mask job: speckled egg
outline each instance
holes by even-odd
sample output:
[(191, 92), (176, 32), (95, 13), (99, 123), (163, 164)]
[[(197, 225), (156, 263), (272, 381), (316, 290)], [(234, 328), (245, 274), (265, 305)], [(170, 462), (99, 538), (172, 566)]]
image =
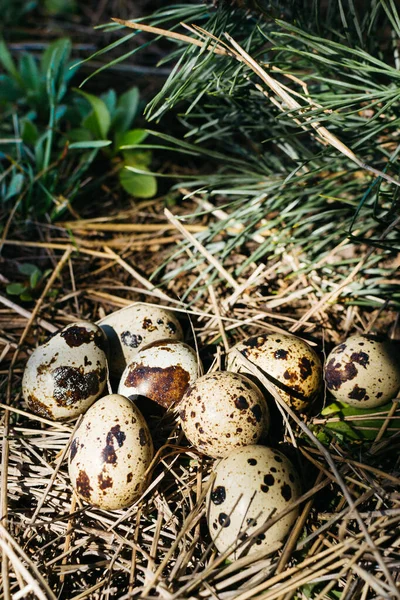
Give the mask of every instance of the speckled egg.
[(199, 378), (186, 391), (179, 405), (179, 415), (182, 428), (188, 440), (201, 452), (212, 457), (224, 457), (235, 448), (257, 443), (259, 439), (267, 434), (269, 427), (269, 411), (264, 396), (255, 384), (248, 378), (242, 374), (227, 372), (213, 372)]
[(35, 349), (28, 360), (24, 372), (22, 384), (22, 391), (24, 399), (30, 410), (46, 418), (57, 420), (75, 417), (85, 412), (96, 399), (100, 397), (106, 385), (107, 377), (107, 360), (106, 351), (107, 341), (101, 329), (95, 324), (84, 321), (80, 321), (67, 326), (53, 336), (44, 344)]
[(207, 497), (207, 520), (210, 534), (218, 551), (222, 553), (231, 550), (235, 559), (246, 553), (254, 553), (284, 539), (298, 516), (298, 508), (295, 508), (269, 528), (259, 533), (254, 533), (267, 523), (270, 517), (274, 518), (300, 496), (301, 492), (300, 482), (293, 465), (281, 452), (261, 445), (250, 445), (233, 451), (214, 466), (215, 477)]
[(117, 394), (112, 394), (99, 399), (86, 413), (71, 442), (69, 458), (69, 474), (72, 485), (76, 493), (80, 498), (97, 507), (109, 510), (119, 509), (130, 506), (141, 494), (146, 482), (145, 475), (153, 456), (153, 443), (145, 419), (137, 408), (129, 399)]
[(162, 308), (144, 304), (135, 304), (110, 314), (98, 323), (106, 335), (110, 346), (110, 353), (109, 366), (111, 374), (116, 377), (120, 377), (127, 365), (135, 359), (137, 352), (150, 343), (163, 339), (183, 340), (183, 333), (179, 321), (172, 312)]
[(337, 400), (361, 408), (370, 408), (380, 406), (395, 398), (400, 388), (400, 357), (399, 352), (394, 343), (388, 340), (382, 341), (366, 335), (355, 335), (350, 337), (343, 343), (335, 347), (327, 358), (325, 368), (325, 378), (327, 387)]
[(139, 395), (145, 396), (166, 408), (179, 403), (187, 387), (197, 379), (199, 367), (195, 351), (185, 343), (177, 341), (163, 340), (148, 345), (137, 353), (135, 360), (128, 365), (124, 371), (117, 392), (129, 398)]
[(234, 351), (229, 354), (227, 369), (234, 371), (248, 373), (250, 372), (245, 365), (241, 364), (237, 351), (271, 377), (271, 383), (274, 383), (282, 399), (289, 405), (300, 411), (306, 410), (316, 398), (321, 390), (323, 378), (323, 372), (321, 362), (315, 351), (303, 340), (294, 336), (272, 333), (253, 336), (236, 345)]

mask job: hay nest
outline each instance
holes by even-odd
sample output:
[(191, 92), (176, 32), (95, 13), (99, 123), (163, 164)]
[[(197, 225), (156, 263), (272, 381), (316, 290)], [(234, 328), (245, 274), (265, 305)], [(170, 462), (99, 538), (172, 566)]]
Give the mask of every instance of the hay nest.
[[(29, 240), (12, 231), (4, 242), (4, 285), (13, 280), (16, 263), (27, 262), (51, 271), (29, 305), (2, 294), (0, 316), (2, 413), (1, 532), (3, 598), (117, 599), (158, 597), (168, 600), (188, 598), (231, 600), (309, 598), (320, 600), (328, 598), (400, 598), (397, 586), (399, 569), (400, 477), (397, 453), (400, 438), (395, 426), (397, 403), (387, 411), (365, 416), (321, 415), (323, 399), (312, 415), (301, 417), (283, 407), (285, 421), (270, 443), (294, 454), (304, 483), (299, 517), (287, 541), (277, 546), (231, 562), (216, 553), (205, 524), (205, 495), (213, 462), (188, 446), (172, 413), (148, 416), (157, 451), (147, 489), (131, 508), (109, 512), (86, 505), (73, 494), (66, 466), (67, 447), (76, 423), (55, 423), (29, 413), (21, 398), (21, 381), (24, 365), (32, 349), (54, 331), (77, 319), (97, 320), (112, 311), (138, 301), (155, 303), (177, 310), (190, 344), (196, 343), (206, 369), (224, 369), (226, 352), (241, 338), (259, 331), (288, 331), (305, 337), (325, 353), (351, 331), (389, 333), (396, 316), (385, 306), (364, 309), (340, 300), (340, 294), (353, 280), (331, 287), (316, 276), (300, 274), (301, 257), (287, 250), (270, 263), (251, 264), (237, 280), (232, 274), (251, 249), (245, 247), (222, 265), (192, 236), (219, 219), (218, 211), (206, 211), (183, 222), (163, 210), (164, 200), (141, 202), (122, 212), (113, 213), (110, 202), (107, 216), (86, 220), (75, 220), (56, 227), (39, 227)], [(185, 258), (168, 260), (153, 282), (149, 277), (184, 239), (186, 243)], [(362, 252), (350, 246), (337, 248), (336, 252), (349, 252), (362, 263)], [(179, 209), (191, 215), (199, 206), (193, 198)], [(216, 241), (221, 244), (236, 231), (223, 230)], [(188, 253), (193, 261), (191, 269), (184, 268)], [(256, 237), (249, 244), (261, 243)]]

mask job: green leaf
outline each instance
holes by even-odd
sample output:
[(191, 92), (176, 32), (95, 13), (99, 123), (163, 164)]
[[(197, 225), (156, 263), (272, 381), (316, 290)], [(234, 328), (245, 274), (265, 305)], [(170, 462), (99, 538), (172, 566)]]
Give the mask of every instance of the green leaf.
[(12, 76), (14, 80), (18, 82), (19, 85), (23, 85), (23, 81), (19, 73), (10, 53), (4, 41), (5, 40), (0, 40), (0, 64), (2, 64), (4, 69)]
[(21, 191), (23, 187), (24, 182), (24, 178), (23, 174), (19, 173), (17, 173), (13, 175), (13, 176), (8, 187), (7, 192), (4, 199), (7, 200), (19, 194)]
[(20, 299), (23, 301), (30, 301), (32, 300), (32, 296), (28, 290), (20, 294)]
[(119, 97), (116, 110), (112, 121), (113, 130), (119, 133), (124, 133), (130, 128), (137, 114), (139, 103), (139, 91), (137, 87), (133, 87)]
[[(93, 129), (89, 129), (99, 138), (106, 138), (111, 124), (111, 119), (110, 114), (106, 105), (104, 101), (97, 97), (91, 94), (89, 94), (80, 90), (76, 90), (76, 92), (82, 95), (91, 105), (93, 109), (93, 113), (89, 116), (93, 115), (92, 120), (90, 120), (90, 125), (92, 128), (95, 122), (97, 131), (93, 131)], [(87, 121), (88, 117), (84, 120)]]
[(12, 283), (8, 285), (7, 284), (6, 290), (8, 294), (13, 295), (19, 295), (23, 293), (26, 289), (26, 288), (23, 284), (17, 283)]
[(50, 44), (43, 54), (41, 61), (41, 68), (42, 74), (46, 76), (50, 67), (55, 75), (59, 72), (60, 66), (68, 60), (71, 52), (71, 41), (67, 38), (62, 38)]
[(42, 274), (40, 270), (36, 268), (36, 270), (31, 273), (30, 278), (30, 287), (33, 289), (35, 289), (42, 276)]
[(90, 141), (92, 140), (92, 136), (90, 131), (86, 128), (81, 127), (83, 128), (74, 128), (68, 131), (66, 134), (68, 141), (71, 144), (75, 142)]
[(18, 266), (18, 271), (22, 274), (29, 276), (33, 274), (35, 271), (39, 271), (41, 273), (37, 266), (33, 264), (29, 263), (23, 263), (19, 265)]
[(117, 150), (124, 149), (135, 148), (143, 142), (146, 138), (148, 134), (147, 130), (141, 129), (134, 129), (121, 134), (116, 134), (116, 142)]
[(39, 72), (36, 61), (32, 54), (28, 53), (24, 53), (21, 57), (19, 64), (19, 71), (23, 81), (23, 85), (25, 90), (27, 90), (27, 94), (33, 96), (31, 95), (35, 94), (39, 100), (40, 83), (41, 84)]
[(100, 148), (108, 146), (112, 143), (110, 140), (90, 140), (88, 141), (74, 142), (69, 145), (69, 149), (83, 149)]
[(23, 122), (21, 136), (24, 143), (34, 145), (37, 140), (39, 135), (38, 130), (36, 126), (32, 121), (28, 120), (24, 120)]
[(127, 166), (138, 167), (136, 168), (147, 170), (151, 163), (152, 155), (151, 151), (139, 150), (125, 150), (122, 152), (124, 159), (124, 161)]
[(122, 186), (130, 195), (142, 198), (151, 198), (157, 193), (157, 180), (153, 175), (149, 175), (134, 173), (125, 168), (119, 172), (119, 179)]
[(117, 97), (116, 92), (112, 89), (111, 89), (101, 95), (101, 98), (104, 102), (108, 109), (111, 119), (114, 114), (116, 109), (117, 101)]

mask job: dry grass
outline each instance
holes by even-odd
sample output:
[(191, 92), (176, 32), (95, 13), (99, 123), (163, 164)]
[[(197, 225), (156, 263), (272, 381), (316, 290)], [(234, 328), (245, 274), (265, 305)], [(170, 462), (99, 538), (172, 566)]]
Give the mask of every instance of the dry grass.
[[(286, 426), (277, 427), (271, 442), (297, 454), (304, 482), (299, 519), (286, 543), (231, 563), (214, 551), (205, 523), (205, 498), (213, 461), (188, 448), (173, 415), (149, 415), (157, 452), (148, 489), (133, 507), (118, 511), (103, 511), (84, 504), (73, 495), (66, 468), (67, 447), (76, 423), (53, 423), (27, 412), (20, 393), (23, 368), (30, 351), (55, 329), (82, 317), (96, 321), (108, 313), (138, 300), (170, 306), (180, 315), (190, 343), (196, 341), (206, 369), (224, 368), (225, 356), (237, 340), (259, 330), (296, 332), (326, 351), (351, 331), (388, 332), (396, 317), (383, 306), (376, 310), (341, 304), (339, 287), (332, 289), (315, 277), (296, 274), (300, 258), (289, 253), (277, 256), (275, 262), (252, 264), (239, 280), (234, 277), (234, 266), (244, 258), (238, 253), (221, 266), (194, 236), (221, 216), (217, 209), (186, 224), (164, 209), (164, 199), (133, 205), (130, 210), (90, 220), (68, 222), (74, 243), (63, 228), (40, 227), (40, 241), (21, 239), (15, 231), (4, 242), (4, 281), (11, 280), (17, 261), (53, 266), (53, 273), (37, 301), (27, 308), (0, 295), (2, 448), (0, 545), (3, 553), (3, 598), (121, 599), (137, 597), (173, 600), (188, 598), (232, 600), (310, 598), (317, 600), (329, 598), (398, 598), (400, 500), (398, 452), (400, 437), (390, 426), (397, 404), (376, 427), (375, 440), (364, 444), (335, 436), (325, 446), (315, 437), (316, 427), (322, 428), (326, 420), (318, 414), (324, 400), (312, 416), (299, 418), (275, 396), (286, 416)], [(155, 287), (150, 278), (154, 270), (184, 237), (190, 243), (187, 251), (203, 258), (197, 270), (182, 273), (167, 285)], [(208, 293), (197, 297), (194, 291), (185, 304), (179, 299), (196, 276), (202, 278)], [(193, 213), (202, 197), (190, 199), (179, 212)], [(218, 275), (211, 286), (205, 266), (211, 265)], [(345, 285), (359, 274), (355, 266)], [(262, 242), (256, 233), (250, 245)], [(222, 243), (232, 231), (220, 233)], [(289, 277), (276, 276), (278, 269)], [(165, 269), (178, 267), (174, 262)]]

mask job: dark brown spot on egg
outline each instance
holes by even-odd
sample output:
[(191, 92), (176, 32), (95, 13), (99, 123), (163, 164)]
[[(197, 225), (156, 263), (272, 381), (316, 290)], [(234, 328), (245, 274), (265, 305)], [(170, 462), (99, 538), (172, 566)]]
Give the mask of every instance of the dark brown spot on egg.
[(218, 526), (216, 522), (213, 522), (213, 529), (216, 530), (218, 529)]
[(243, 340), (243, 345), (249, 348), (260, 348), (264, 343), (267, 336), (265, 335), (263, 336), (255, 336), (251, 337), (244, 341)]
[(225, 501), (226, 497), (226, 491), (224, 486), (217, 486), (213, 491), (210, 496), (213, 503), (217, 505), (221, 504)]
[(244, 396), (240, 395), (235, 400), (235, 407), (241, 410), (247, 409), (249, 406), (248, 402)]
[(117, 458), (114, 447), (113, 445), (107, 445), (102, 451), (102, 459), (104, 463), (110, 464), (114, 464), (117, 462)]
[(135, 334), (129, 331), (123, 331), (120, 336), (122, 343), (126, 346), (133, 348), (138, 348), (142, 342), (143, 340), (142, 336), (138, 334)]
[(281, 488), (281, 494), (286, 501), (288, 502), (292, 497), (292, 492), (291, 488), (288, 484), (284, 484)]
[(88, 344), (93, 341), (94, 335), (94, 331), (89, 330), (84, 327), (76, 326), (71, 326), (62, 331), (60, 335), (65, 341), (69, 347), (79, 347), (84, 344)]
[(261, 486), (260, 487), (262, 492), (267, 493), (269, 491), (269, 487), (267, 485), (261, 484)]
[(73, 461), (75, 457), (79, 446), (79, 442), (78, 438), (74, 438), (72, 441), (70, 448), (70, 459), (71, 463)]
[(335, 358), (331, 358), (327, 364), (325, 372), (325, 376), (326, 382), (328, 389), (333, 390), (338, 390), (342, 384), (356, 377), (358, 372), (354, 364), (355, 363), (348, 363), (344, 365), (337, 363)]
[(186, 409), (182, 409), (184, 410), (179, 411), (179, 415), (180, 419), (184, 422), (187, 420), (186, 411)]
[(177, 330), (177, 329), (176, 325), (171, 321), (167, 321), (167, 327), (169, 331), (171, 334), (175, 334)]
[(278, 455), (274, 455), (274, 457), (275, 461), (280, 463), (282, 462), (282, 458)]
[(356, 352), (352, 353), (350, 358), (352, 361), (357, 363), (366, 368), (369, 362), (369, 356), (367, 353), (363, 352)]
[(179, 365), (175, 365), (164, 368), (146, 366), (142, 364), (133, 363), (131, 366), (124, 382), (127, 387), (133, 387), (138, 394), (145, 396), (156, 402), (166, 408), (179, 402), (182, 398), (189, 384), (190, 376), (188, 372)]
[(376, 394), (376, 398), (378, 399), (382, 397), (383, 393), (384, 392), (379, 392)]
[(29, 394), (27, 398), (27, 403), (29, 407), (34, 413), (46, 418), (54, 419), (53, 414), (50, 409), (33, 394)]
[(221, 526), (225, 528), (229, 526), (231, 522), (230, 518), (227, 514), (223, 513), (220, 513), (218, 517), (218, 520)]
[(312, 372), (312, 365), (315, 364), (311, 362), (307, 357), (304, 356), (300, 358), (299, 362), (300, 374), (302, 379), (304, 380), (311, 376)]
[(59, 354), (57, 351), (48, 362), (44, 362), (40, 364), (37, 368), (37, 375), (41, 375), (49, 371), (53, 363), (57, 361)]
[(112, 478), (108, 476), (103, 475), (103, 472), (101, 472), (99, 476), (98, 474), (99, 488), (102, 490), (112, 487), (113, 483)]
[(348, 395), (348, 397), (352, 399), (361, 401), (362, 400), (366, 400), (370, 397), (365, 397), (366, 395), (366, 389), (360, 387), (356, 384), (353, 389)]
[(257, 460), (253, 458), (250, 458), (246, 461), (252, 466), (258, 465), (257, 464)]
[(155, 326), (150, 318), (145, 318), (143, 321), (142, 328), (150, 332), (157, 330), (157, 327)]
[(288, 351), (284, 349), (279, 349), (274, 352), (274, 357), (277, 359), (281, 359), (286, 360), (288, 355)]
[(255, 418), (258, 423), (261, 421), (262, 417), (262, 410), (260, 405), (258, 404), (256, 404), (250, 409), (253, 414)]
[(139, 441), (141, 446), (144, 447), (148, 442), (146, 432), (144, 428), (140, 428), (139, 433)]
[(272, 474), (268, 474), (264, 476), (264, 483), (269, 486), (270, 486), (274, 485), (275, 481), (274, 477)]
[(92, 396), (99, 394), (99, 380), (104, 379), (105, 375), (105, 369), (99, 369), (87, 373), (83, 373), (83, 369), (78, 369), (73, 367), (62, 366), (57, 368), (51, 373), (54, 381), (53, 397), (59, 406), (68, 406)]
[(131, 471), (129, 474), (128, 472), (127, 479), (127, 483), (130, 483), (132, 481), (133, 477), (133, 473)]
[(90, 480), (88, 476), (84, 470), (80, 470), (78, 476), (76, 480), (76, 489), (78, 494), (84, 498), (89, 499), (92, 491), (92, 487), (90, 485)]
[(114, 437), (117, 442), (119, 447), (123, 447), (122, 446), (126, 438), (126, 434), (120, 429), (120, 425), (114, 425), (116, 426), (112, 427), (107, 435), (107, 444), (112, 443), (112, 437)]

